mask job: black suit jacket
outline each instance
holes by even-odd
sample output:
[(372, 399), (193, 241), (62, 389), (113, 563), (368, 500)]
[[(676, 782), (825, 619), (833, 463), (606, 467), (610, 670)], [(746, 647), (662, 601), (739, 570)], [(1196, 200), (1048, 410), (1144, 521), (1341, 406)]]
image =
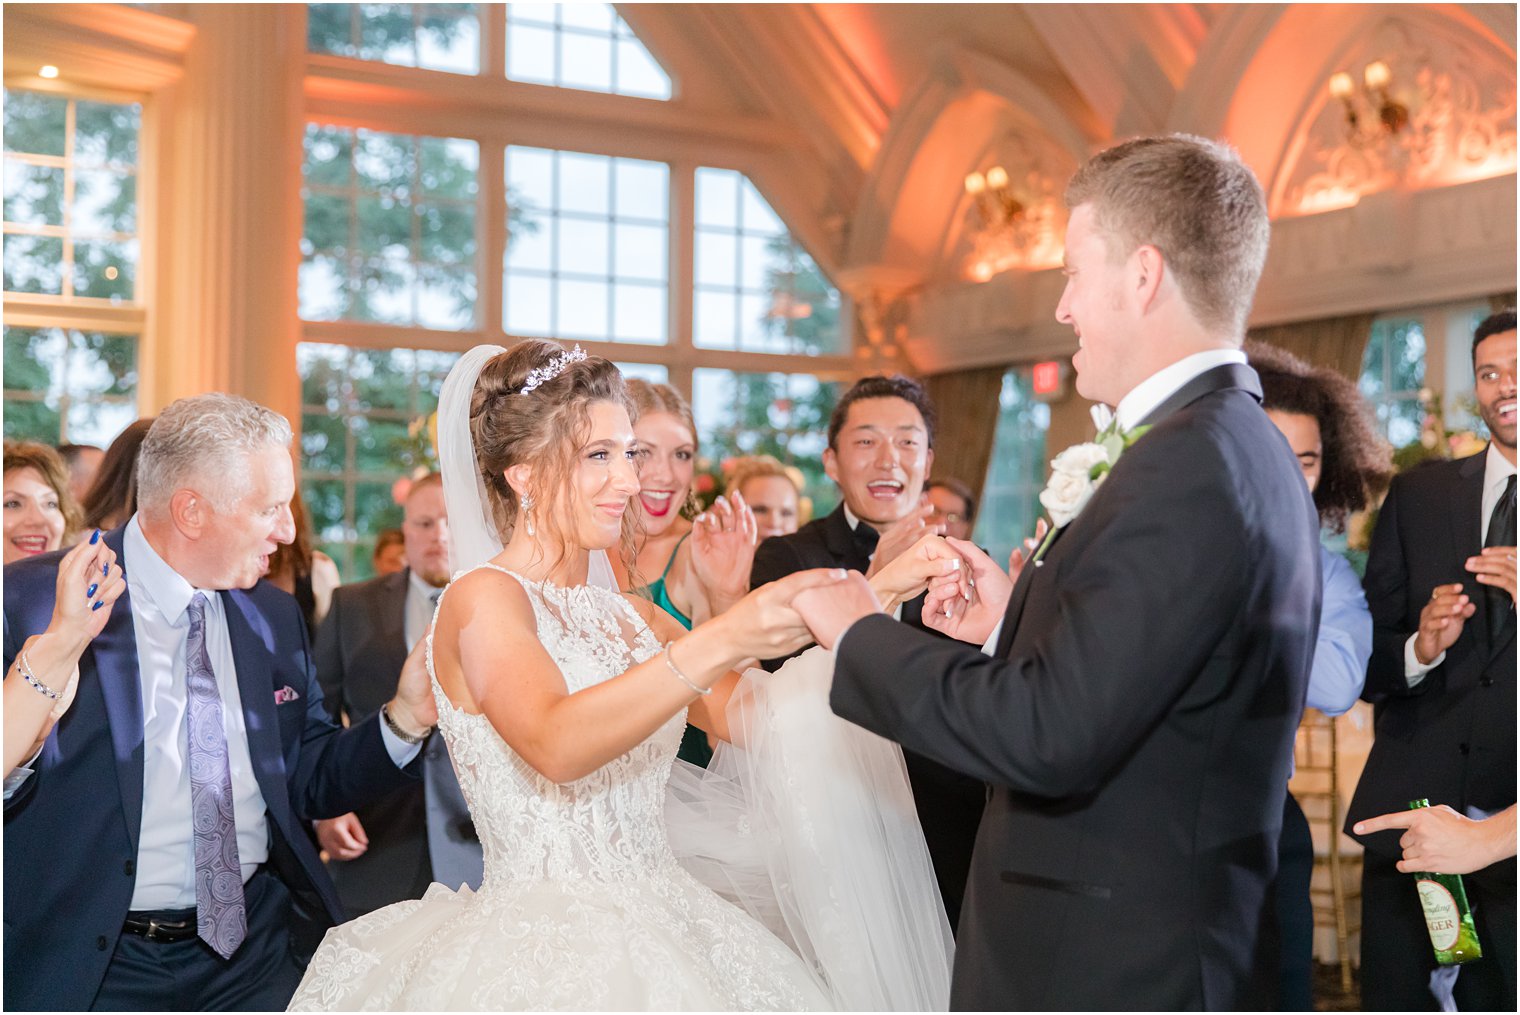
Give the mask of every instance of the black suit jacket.
[[(976, 834), (986, 800), (986, 785), (905, 747), (905, 760), (918, 814), (952, 930), (958, 925)], [(833, 513), (804, 525), (795, 534), (768, 538), (757, 548), (750, 583), (752, 589), (801, 570), (823, 567), (844, 567), (864, 573), (869, 569), (870, 553), (860, 550), (841, 504)], [(922, 631), (923, 594), (902, 604), (902, 622)], [(767, 670), (775, 671), (786, 659), (760, 661)]]
[[(100, 636), (84, 651), (75, 701), (48, 736), (32, 774), (5, 804), (4, 999), (6, 1009), (88, 1009), (99, 989), (132, 900), (143, 803), (144, 721), (130, 593), (122, 594)], [(399, 771), (388, 755), (376, 718), (344, 730), (329, 721), (313, 670), (304, 621), (294, 598), (263, 581), (248, 590), (221, 591), (256, 779), (266, 805), (271, 844), (268, 866), (292, 892), (295, 946), (309, 953), (327, 927), (343, 919), (342, 909), (303, 824), (312, 819), (342, 814), (416, 779), (418, 765)], [(25, 639), (46, 629), (53, 608), (60, 551), (7, 565), (4, 574), (4, 661), (7, 671)], [(123, 529), (105, 534), (106, 543), (121, 557)]]
[[(1364, 584), (1374, 623), (1374, 645), (1363, 697), (1375, 705), (1375, 740), (1347, 814), (1346, 828), (1365, 818), (1405, 809), (1412, 798), (1429, 798), (1432, 805), (1447, 804), (1460, 812), (1471, 806), (1492, 813), (1516, 802), (1516, 643), (1513, 623), (1503, 643), (1489, 646), (1489, 628), (1496, 618), (1488, 617), (1481, 586), (1464, 567), (1465, 560), (1482, 550), (1484, 452), (1461, 460), (1428, 464), (1396, 477), (1382, 507), (1372, 541)], [(1411, 689), (1405, 677), (1404, 649), (1435, 586), (1460, 582), (1479, 607), (1441, 663)], [(1513, 889), (1517, 863), (1511, 858), (1468, 877)], [(1399, 830), (1358, 837), (1370, 851), (1400, 857)]]
[[(356, 811), (369, 839), (368, 849), (352, 861), (329, 860), (329, 868), (343, 905), (353, 915), (361, 915), (398, 901), (420, 898), (435, 877), (430, 852), (430, 835), (448, 838), (448, 848), (466, 850), (479, 858), (479, 843), (441, 734), (433, 734), (422, 749), (427, 778)], [(408, 653), (405, 637), (406, 602), (411, 572), (405, 571), (338, 588), (315, 641), (316, 672), (333, 719), (346, 716), (351, 723), (363, 722), (394, 696), (398, 679)]]
[(1147, 419), (1155, 427), (1129, 448), (1083, 510), (1050, 547), (1039, 566), (1025, 566), (1011, 597), (995, 656), (963, 643), (928, 638), (882, 616), (866, 617), (839, 644), (831, 702), (838, 714), (994, 785), (979, 835), (958, 939), (952, 1010), (1271, 1008), (1278, 970), (1269, 906), (1289, 763), (1315, 643), (1321, 596), (1316, 517), (1295, 459), (1261, 409), (1255, 373), (1234, 365), (1211, 369), (1185, 386)]

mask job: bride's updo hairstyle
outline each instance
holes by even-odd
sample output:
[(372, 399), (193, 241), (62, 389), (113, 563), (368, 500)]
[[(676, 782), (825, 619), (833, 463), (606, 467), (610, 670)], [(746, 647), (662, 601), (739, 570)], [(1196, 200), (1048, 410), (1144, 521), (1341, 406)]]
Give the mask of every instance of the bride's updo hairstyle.
[[(535, 530), (559, 542), (565, 555), (573, 551), (575, 533), (561, 530), (565, 495), (582, 446), (589, 436), (591, 404), (606, 401), (623, 407), (632, 419), (637, 414), (622, 376), (613, 363), (597, 355), (569, 363), (563, 370), (525, 394), (521, 392), (534, 369), (545, 368), (568, 351), (556, 342), (528, 338), (490, 360), (479, 374), (471, 399), (470, 425), (478, 469), (487, 490), (493, 521), (503, 544), (508, 542), (521, 513), (520, 500), (503, 475), (510, 466), (527, 463), (533, 467), (532, 517)], [(620, 551), (629, 559), (638, 515), (631, 509), (624, 514)]]

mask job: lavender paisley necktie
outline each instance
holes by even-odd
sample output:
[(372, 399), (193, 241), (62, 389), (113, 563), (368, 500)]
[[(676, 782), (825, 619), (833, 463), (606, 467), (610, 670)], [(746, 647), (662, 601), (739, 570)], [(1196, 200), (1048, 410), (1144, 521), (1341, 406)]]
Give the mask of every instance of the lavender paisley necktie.
[(194, 594), (188, 608), (190, 623), (186, 644), (188, 765), (190, 772), (198, 936), (223, 958), (230, 958), (247, 935), (247, 919), (236, 833), (228, 749), (223, 721), (222, 704), (206, 643), (205, 602), (201, 593)]

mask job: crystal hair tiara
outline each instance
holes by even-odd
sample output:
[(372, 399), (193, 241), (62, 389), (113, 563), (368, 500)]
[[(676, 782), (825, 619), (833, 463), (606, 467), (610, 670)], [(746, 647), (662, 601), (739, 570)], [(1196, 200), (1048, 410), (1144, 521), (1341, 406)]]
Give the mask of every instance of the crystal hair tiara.
[(525, 385), (520, 389), (519, 394), (527, 395), (543, 384), (555, 378), (572, 363), (585, 360), (588, 356), (577, 344), (573, 349), (557, 356), (545, 366), (535, 368), (528, 374)]

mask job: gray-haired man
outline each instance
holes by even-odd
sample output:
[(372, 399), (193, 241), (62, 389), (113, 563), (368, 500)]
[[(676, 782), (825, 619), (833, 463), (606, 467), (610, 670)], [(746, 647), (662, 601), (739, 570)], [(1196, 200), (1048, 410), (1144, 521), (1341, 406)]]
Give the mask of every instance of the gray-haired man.
[[(414, 775), (403, 772), (436, 717), (421, 667), (414, 666), (381, 716), (343, 731), (324, 710), (299, 609), (293, 598), (259, 580), (274, 549), (295, 536), (289, 503), (294, 490), (289, 424), (276, 413), (235, 396), (212, 394), (175, 401), (154, 422), (140, 451), (138, 514), (104, 538), (121, 560), (128, 586), (99, 637), (81, 657), (77, 695), (5, 804), (5, 1007), (40, 1009), (283, 1009), (320, 931), (343, 916), (303, 824), (312, 819), (340, 814), (406, 784)], [(58, 553), (7, 566), (4, 585), (5, 663), (51, 616)]]

